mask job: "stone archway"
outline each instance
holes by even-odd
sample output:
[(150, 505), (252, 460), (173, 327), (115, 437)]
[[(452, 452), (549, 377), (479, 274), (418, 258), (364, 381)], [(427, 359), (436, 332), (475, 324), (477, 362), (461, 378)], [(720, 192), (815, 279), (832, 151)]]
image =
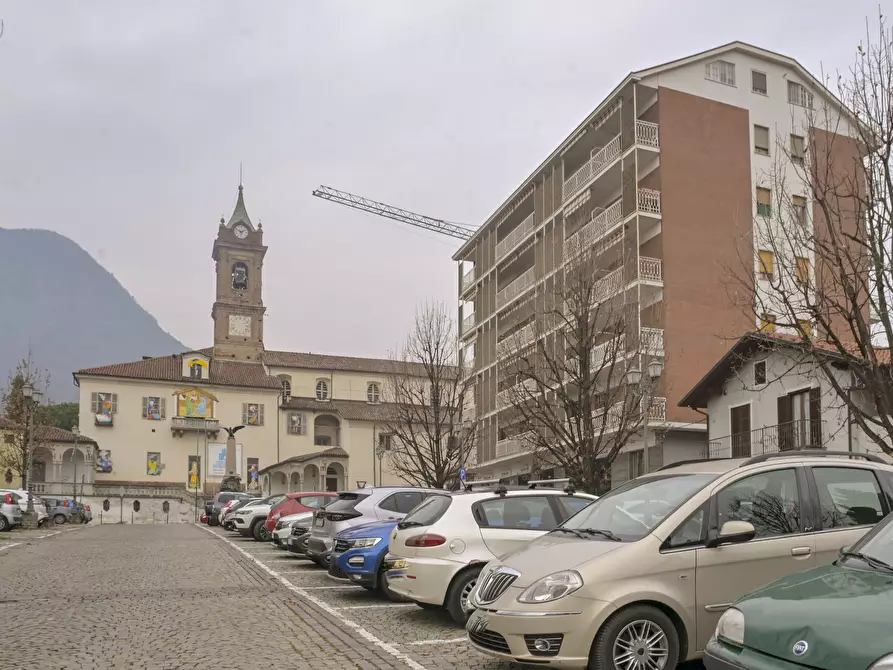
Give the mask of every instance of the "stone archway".
[(44, 446), (40, 446), (33, 450), (30, 481), (34, 483), (44, 483), (48, 481), (52, 481), (54, 456), (52, 450)]
[(343, 465), (339, 462), (334, 462), (329, 464), (326, 470), (326, 491), (336, 492), (346, 489), (345, 473)]
[(286, 473), (281, 471), (272, 473), (271, 489), (270, 494), (273, 495), (288, 493), (288, 479)]
[(319, 468), (314, 464), (309, 464), (305, 466), (303, 476), (304, 490), (311, 491), (317, 491), (320, 487), (320, 477)]
[(289, 492), (298, 492), (302, 490), (302, 484), (301, 477), (299, 472), (292, 472), (289, 479)]

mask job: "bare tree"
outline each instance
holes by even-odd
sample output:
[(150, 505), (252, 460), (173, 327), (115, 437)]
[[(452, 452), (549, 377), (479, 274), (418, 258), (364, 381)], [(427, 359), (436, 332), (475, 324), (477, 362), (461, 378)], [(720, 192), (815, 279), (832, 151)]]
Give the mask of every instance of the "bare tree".
[[(49, 378), (47, 372), (35, 367), (29, 353), (28, 358), (22, 360), (10, 374), (7, 387), (0, 395), (1, 417), (4, 421), (4, 437), (0, 443), (0, 473), (4, 474), (8, 471), (20, 479), (22, 489), (28, 488), (28, 462), (29, 448), (32, 452), (43, 444), (41, 437), (45, 432), (38, 429), (43, 423), (43, 415), (37, 407), (29, 409), (36, 412), (29, 427), (29, 414), (28, 401), (23, 390), (26, 384), (39, 391), (45, 393)], [(33, 432), (33, 436), (28, 433)]]
[[(774, 160), (757, 195), (757, 215), (753, 230), (755, 254), (742, 259), (742, 268), (732, 271), (736, 284), (746, 286), (745, 300), (764, 330), (775, 332), (794, 342), (818, 369), (850, 411), (854, 423), (885, 452), (893, 454), (893, 381), (891, 376), (889, 343), (893, 342), (893, 322), (889, 310), (893, 292), (893, 100), (893, 34), (881, 15), (874, 35), (869, 31), (857, 50), (855, 63), (847, 74), (836, 77), (836, 102), (829, 94), (818, 100), (806, 89), (791, 88), (792, 132), (780, 131)], [(834, 367), (851, 371), (850, 383), (842, 382)]]
[(646, 417), (663, 411), (655, 397), (658, 385), (647, 372), (652, 362), (663, 368), (663, 342), (660, 330), (641, 327), (651, 312), (641, 310), (638, 288), (629, 288), (631, 280), (639, 276), (642, 266), (636, 253), (623, 252), (631, 243), (629, 235), (621, 231), (594, 244), (583, 234), (569, 238), (566, 263), (540, 301), (532, 323), (520, 327), (506, 344), (514, 350), (501, 383), (501, 404), (510, 406), (506, 437), (513, 436), (534, 454), (537, 469), (559, 468), (584, 491), (601, 492), (610, 488), (610, 467), (622, 449), (642, 430)]
[(454, 487), (458, 480), (458, 470), (467, 463), (474, 446), (476, 432), (469, 422), (466, 408), (472, 388), (457, 364), (457, 333), (454, 321), (443, 304), (428, 304), (417, 310), (414, 324), (395, 363), (395, 368), (384, 391), (385, 399), (388, 403), (388, 418), (385, 424), (386, 447), (391, 471), (414, 485), (436, 488)]

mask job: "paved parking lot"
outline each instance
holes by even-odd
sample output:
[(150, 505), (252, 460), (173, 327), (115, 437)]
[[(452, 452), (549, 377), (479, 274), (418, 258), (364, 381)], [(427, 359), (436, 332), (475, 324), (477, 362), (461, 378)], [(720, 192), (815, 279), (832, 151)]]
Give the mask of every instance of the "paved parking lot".
[(332, 578), (311, 563), (264, 544), (206, 526), (172, 525), (108, 525), (73, 529), (44, 538), (18, 542), (16, 533), (0, 552), (0, 621), (4, 621), (2, 663), (3, 670), (104, 670), (109, 669), (162, 670), (183, 668), (245, 670), (261, 667), (344, 670), (349, 668), (415, 670), (467, 669), (502, 670), (524, 667), (495, 661), (470, 649), (462, 628), (455, 626), (444, 614), (422, 610), (413, 605), (386, 603), (363, 589)]

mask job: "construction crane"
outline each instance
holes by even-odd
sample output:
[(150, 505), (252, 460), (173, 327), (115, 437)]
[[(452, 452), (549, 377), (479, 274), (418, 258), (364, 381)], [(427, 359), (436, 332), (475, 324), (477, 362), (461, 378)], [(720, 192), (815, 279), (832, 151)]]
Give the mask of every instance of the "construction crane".
[(321, 186), (312, 192), (313, 196), (349, 207), (408, 224), (419, 228), (448, 236), (464, 241), (469, 240), (474, 233), (472, 228), (419, 214), (360, 196), (325, 186)]

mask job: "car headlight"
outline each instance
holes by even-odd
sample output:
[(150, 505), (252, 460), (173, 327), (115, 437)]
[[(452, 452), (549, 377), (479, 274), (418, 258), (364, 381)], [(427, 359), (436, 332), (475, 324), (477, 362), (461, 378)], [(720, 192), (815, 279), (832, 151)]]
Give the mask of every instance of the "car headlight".
[[(745, 620), (743, 614), (740, 610), (733, 608), (729, 608), (723, 613), (718, 622), (716, 627), (715, 636), (723, 639), (738, 645), (744, 645)], [(889, 667), (893, 668), (893, 664)]]
[(349, 548), (353, 549), (358, 548), (366, 548), (376, 546), (381, 540), (381, 538), (361, 538), (357, 539), (349, 540), (348, 543)]
[(527, 588), (517, 599), (520, 603), (534, 604), (550, 602), (564, 597), (577, 590), (583, 586), (583, 580), (579, 573), (571, 570), (554, 573), (540, 579)]

